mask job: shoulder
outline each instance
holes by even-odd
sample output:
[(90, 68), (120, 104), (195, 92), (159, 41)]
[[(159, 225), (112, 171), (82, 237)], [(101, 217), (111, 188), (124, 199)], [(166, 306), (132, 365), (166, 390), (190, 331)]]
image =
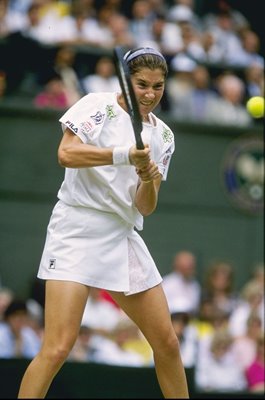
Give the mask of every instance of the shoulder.
[(76, 104), (85, 104), (89, 103), (94, 105), (100, 105), (105, 104), (111, 101), (116, 101), (117, 96), (115, 92), (91, 92), (82, 97)]
[(169, 144), (174, 143), (174, 134), (172, 130), (162, 119), (158, 118), (155, 114), (151, 113), (151, 117), (154, 119), (155, 125), (161, 136), (163, 141), (165, 144)]

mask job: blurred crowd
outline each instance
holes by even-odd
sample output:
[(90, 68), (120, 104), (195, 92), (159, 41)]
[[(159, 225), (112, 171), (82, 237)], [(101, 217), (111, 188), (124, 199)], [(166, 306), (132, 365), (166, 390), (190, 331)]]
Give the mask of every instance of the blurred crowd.
[(110, 91), (119, 89), (112, 58), (113, 47), (119, 45), (128, 48), (142, 46), (151, 46), (161, 51), (167, 59), (169, 67), (169, 75), (163, 100), (158, 111), (169, 113), (172, 117), (178, 120), (226, 125), (248, 126), (256, 122), (246, 110), (246, 101), (253, 96), (264, 96), (264, 58), (261, 52), (260, 36), (245, 15), (234, 8), (228, 0), (213, 0), (211, 9), (201, 14), (196, 0), (126, 0), (24, 0), (0, 0), (0, 43), (1, 47), (0, 72), (0, 99), (4, 100), (11, 95), (26, 94), (33, 107), (38, 108), (66, 109), (82, 96), (93, 91)]
[[(184, 249), (179, 251), (173, 256), (171, 269), (163, 278), (163, 285), (170, 311), (173, 325), (180, 344), (180, 350), (185, 368), (194, 368), (195, 389), (200, 392), (239, 393), (237, 392), (264, 393), (265, 381), (264, 356), (264, 265), (260, 263), (254, 266), (250, 276), (241, 288), (236, 289), (236, 266), (226, 260), (213, 260), (203, 270), (203, 276), (198, 279), (198, 261), (195, 254), (189, 250)], [(83, 363), (88, 362), (120, 366), (143, 367), (150, 367), (154, 366), (152, 349), (134, 322), (127, 317), (106, 291), (93, 287), (85, 308), (78, 338), (67, 360)], [(0, 358), (32, 358), (39, 350), (43, 337), (45, 297), (44, 280), (33, 279), (28, 297), (24, 299), (19, 299), (12, 290), (0, 282)]]

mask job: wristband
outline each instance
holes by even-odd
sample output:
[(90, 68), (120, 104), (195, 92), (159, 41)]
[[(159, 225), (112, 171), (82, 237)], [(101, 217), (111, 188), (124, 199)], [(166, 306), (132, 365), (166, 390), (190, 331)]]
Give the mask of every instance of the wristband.
[(113, 165), (131, 165), (129, 157), (129, 153), (130, 147), (120, 146), (118, 146), (113, 148)]

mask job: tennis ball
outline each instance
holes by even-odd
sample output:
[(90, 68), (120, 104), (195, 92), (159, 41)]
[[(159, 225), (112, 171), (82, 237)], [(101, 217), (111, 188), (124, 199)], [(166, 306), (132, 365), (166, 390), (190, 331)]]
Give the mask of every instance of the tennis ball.
[(255, 97), (251, 97), (247, 102), (246, 106), (248, 111), (251, 115), (251, 116), (255, 118), (259, 118), (264, 116), (264, 98), (260, 96), (253, 96)]

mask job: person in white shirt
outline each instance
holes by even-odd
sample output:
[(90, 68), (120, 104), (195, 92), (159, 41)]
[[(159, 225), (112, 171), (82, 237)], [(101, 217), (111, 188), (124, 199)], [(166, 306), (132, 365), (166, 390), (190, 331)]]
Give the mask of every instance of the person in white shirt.
[(173, 262), (173, 271), (165, 275), (164, 275), (162, 284), (167, 298), (169, 308), (171, 313), (181, 311), (185, 311), (195, 316), (199, 309), (201, 294), (201, 286), (196, 277), (196, 256), (190, 251), (183, 250), (176, 253)]
[(107, 290), (119, 306), (139, 328), (152, 348), (158, 380), (164, 397), (173, 398), (188, 398), (188, 387), (179, 349), (179, 344), (173, 328), (164, 292), (161, 284), (162, 278), (148, 249), (137, 230), (142, 231), (144, 218), (154, 212), (157, 204), (160, 185), (166, 179), (170, 161), (175, 148), (173, 131), (152, 112), (159, 103), (163, 95), (168, 68), (163, 54), (152, 48), (138, 48), (126, 52), (124, 59), (128, 66), (143, 122), (142, 138), (145, 146), (142, 151), (136, 148), (133, 130), (123, 95), (115, 92), (91, 93), (84, 96), (60, 118), (64, 135), (58, 149), (58, 159), (61, 166), (65, 167), (65, 177), (58, 193), (58, 201), (54, 207), (48, 227), (46, 240), (38, 273), (38, 278), (46, 280), (45, 329), (42, 349), (29, 365), (23, 377), (17, 398), (45, 397), (54, 378), (66, 360), (77, 338), (91, 286)]

